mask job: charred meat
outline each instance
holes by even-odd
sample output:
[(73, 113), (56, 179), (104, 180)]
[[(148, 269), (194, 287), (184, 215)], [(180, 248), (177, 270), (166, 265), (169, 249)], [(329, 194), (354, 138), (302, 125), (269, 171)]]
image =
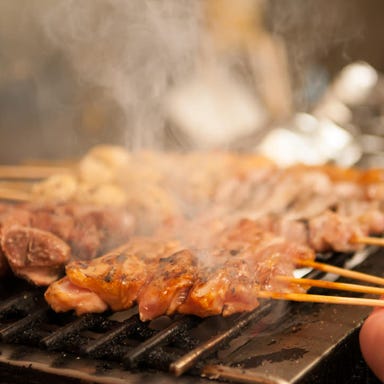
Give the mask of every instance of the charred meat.
[(0, 236), (2, 271), (8, 263), (15, 274), (37, 285), (47, 285), (58, 278), (62, 272), (63, 267), (71, 260), (88, 260), (100, 255), (127, 240), (132, 233), (133, 225), (132, 216), (123, 210), (98, 207), (87, 207), (64, 204), (56, 205), (37, 205), (27, 204), (13, 207), (9, 206), (3, 212), (0, 218), (1, 227)]

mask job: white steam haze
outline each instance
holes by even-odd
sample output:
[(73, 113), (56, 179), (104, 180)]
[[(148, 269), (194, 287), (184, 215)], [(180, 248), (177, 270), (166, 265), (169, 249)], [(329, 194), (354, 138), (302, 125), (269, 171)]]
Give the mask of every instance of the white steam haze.
[(45, 2), (45, 6), (40, 8), (44, 31), (52, 43), (64, 52), (78, 72), (80, 79), (92, 82), (105, 88), (112, 96), (125, 112), (128, 136), (125, 141), (133, 148), (160, 146), (164, 128), (163, 101), (170, 87), (191, 73), (198, 48), (199, 20), (198, 2), (186, 0), (128, 0), (56, 0)]
[[(210, 49), (210, 37), (205, 29), (206, 23), (203, 2), (183, 0), (99, 0), (89, 1), (60, 0), (46, 3), (41, 12), (43, 29), (50, 42), (64, 53), (78, 73), (80, 79), (102, 86), (120, 106), (125, 115), (127, 128), (124, 144), (132, 148), (152, 147), (159, 148), (164, 146), (166, 124), (173, 124), (184, 129), (183, 138), (198, 147), (225, 147), (238, 136), (252, 133), (264, 120), (263, 112), (254, 96), (254, 89), (248, 89), (231, 75), (226, 57), (215, 57), (214, 50)], [(255, 5), (263, 0), (241, 0), (239, 4)]]
[[(77, 71), (80, 81), (87, 81), (103, 87), (120, 106), (124, 113), (126, 128), (125, 144), (132, 148), (150, 147), (161, 148), (164, 142), (167, 119), (165, 103), (174, 87), (177, 91), (172, 93), (170, 113), (179, 126), (185, 123), (187, 136), (194, 138), (200, 143), (205, 140), (209, 146), (224, 146), (242, 134), (251, 134), (266, 122), (254, 91), (259, 85), (249, 72), (242, 70), (243, 79), (232, 78), (229, 68), (234, 58), (212, 57), (207, 61), (202, 60), (202, 47), (209, 47), (209, 37), (204, 29), (204, 1), (196, 0), (57, 0), (36, 2), (43, 29), (50, 42), (66, 56)], [(329, 41), (335, 38), (333, 32), (337, 33), (339, 40), (349, 38), (337, 32), (343, 22), (337, 5), (333, 7), (334, 11), (325, 18), (317, 16), (318, 4), (312, 2), (295, 6), (295, 1), (286, 1), (283, 6), (275, 7), (272, 22), (274, 28), (281, 35), (300, 19), (308, 18), (316, 27), (317, 31), (301, 36), (300, 47), (289, 58), (293, 66), (303, 67), (306, 56), (313, 54), (313, 49), (326, 49)], [(250, 13), (261, 0), (238, 0), (238, 7), (247, 7)], [(248, 64), (244, 56), (240, 55), (233, 61), (238, 61), (237, 65), (246, 68)], [(206, 70), (210, 62), (214, 62), (213, 70)], [(243, 87), (242, 81), (248, 83), (247, 88)], [(223, 1), (223, 7), (232, 2)], [(260, 79), (268, 85), (269, 79)], [(321, 35), (317, 32), (320, 28), (324, 29)], [(277, 87), (270, 78), (271, 86)]]
[[(169, 127), (164, 111), (164, 103), (169, 90), (176, 89), (183, 84), (192, 84), (192, 92), (202, 108), (211, 112), (211, 117), (225, 118), (226, 126), (233, 126), (231, 118), (234, 114), (241, 115), (245, 121), (252, 121), (252, 114), (245, 106), (253, 102), (247, 95), (235, 92), (222, 92), (221, 89), (238, 89), (237, 78), (230, 78), (211, 92), (212, 97), (199, 98), (199, 94), (205, 90), (203, 83), (192, 83), (193, 76), (201, 70), (201, 44), (206, 36), (202, 30), (202, 6), (207, 0), (5, 0), (0, 2), (0, 126), (2, 137), (0, 145), (0, 161), (12, 162), (28, 158), (50, 158), (80, 156), (91, 146), (102, 143), (118, 143), (131, 148), (151, 147), (163, 148), (164, 142), (171, 141), (190, 147), (190, 140), (182, 135), (171, 137)], [(363, 1), (354, 0), (268, 0), (267, 29), (283, 38), (288, 50), (288, 63), (294, 79), (296, 102), (305, 107), (307, 94), (303, 93), (307, 80), (313, 84), (312, 69), (327, 69), (328, 52), (333, 53), (333, 73), (344, 64), (363, 57), (349, 55), (348, 44), (362, 38)], [(233, 55), (226, 63), (221, 56), (213, 60), (222, 67), (207, 79), (213, 83), (226, 77), (233, 67), (241, 72), (240, 81), (250, 89), (259, 85), (249, 78), (248, 68), (242, 57)], [(225, 96), (225, 101), (230, 108), (218, 108), (218, 104), (210, 104), (217, 94)], [(201, 121), (199, 114), (191, 114), (197, 124)], [(217, 133), (222, 123), (216, 121), (215, 128)], [(184, 100), (184, 106), (191, 113), (190, 105)], [(233, 0), (237, 5), (241, 0)]]

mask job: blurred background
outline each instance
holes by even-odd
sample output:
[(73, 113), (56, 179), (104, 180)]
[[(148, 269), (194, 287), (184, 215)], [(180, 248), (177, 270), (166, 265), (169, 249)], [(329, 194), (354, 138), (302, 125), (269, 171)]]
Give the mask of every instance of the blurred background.
[[(123, 145), (128, 148), (185, 149), (228, 148), (255, 150), (275, 127), (297, 130), (297, 125), (310, 125), (313, 117), (342, 70), (348, 64), (363, 61), (369, 65), (363, 101), (351, 103), (350, 114), (333, 120), (355, 138), (361, 136), (358, 142), (365, 154), (373, 144), (372, 154), (383, 151), (379, 142), (382, 130), (382, 102), (381, 72), (384, 68), (383, 31), (384, 2), (377, 0), (203, 0), (199, 1), (179, 0), (1, 0), (0, 5), (0, 164), (39, 159), (49, 160), (78, 157), (95, 144), (106, 143)], [(348, 154), (351, 164), (362, 158), (355, 146)]]

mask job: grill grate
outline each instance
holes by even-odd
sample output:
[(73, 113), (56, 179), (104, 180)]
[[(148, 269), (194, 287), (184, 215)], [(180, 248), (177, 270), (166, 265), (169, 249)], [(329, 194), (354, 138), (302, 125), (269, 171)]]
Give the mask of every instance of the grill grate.
[[(146, 380), (187, 383), (206, 382), (202, 375), (235, 382), (288, 383), (300, 384), (308, 382), (320, 383), (323, 364), (331, 365), (333, 351), (339, 351), (352, 340), (356, 343), (357, 330), (370, 309), (299, 303), (288, 305), (267, 301), (254, 311), (226, 318), (216, 317), (201, 319), (190, 316), (162, 317), (151, 322), (144, 323), (140, 321), (136, 308), (122, 313), (89, 314), (78, 318), (71, 313), (55, 314), (45, 303), (42, 290), (22, 289), (7, 298), (7, 292), (15, 292), (14, 281), (10, 281), (13, 290), (2, 287), (1, 294), (3, 299), (0, 305), (0, 373), (2, 364), (9, 370), (28, 367), (45, 375), (56, 375), (73, 380), (99, 382), (134, 383)], [(384, 269), (383, 252), (378, 252), (371, 255), (358, 269), (367, 272)], [(346, 260), (346, 255), (333, 255), (333, 261), (340, 266)], [(360, 354), (354, 361), (355, 368), (361, 364)], [(345, 375), (351, 375), (351, 368), (349, 364)], [(310, 277), (320, 277), (318, 271)], [(350, 354), (346, 353), (346, 360), (351, 360)]]

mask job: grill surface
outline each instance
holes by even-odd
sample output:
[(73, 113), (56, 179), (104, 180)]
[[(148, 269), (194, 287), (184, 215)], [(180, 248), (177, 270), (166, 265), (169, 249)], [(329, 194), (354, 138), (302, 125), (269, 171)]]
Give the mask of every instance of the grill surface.
[[(298, 303), (266, 302), (253, 312), (234, 316), (226, 319), (219, 317), (201, 319), (185, 316), (171, 318), (163, 317), (149, 323), (141, 323), (135, 309), (117, 314), (88, 315), (77, 318), (72, 314), (56, 314), (47, 307), (40, 290), (33, 290), (21, 281), (9, 280), (1, 282), (0, 327), (0, 372), (3, 380), (36, 383), (45, 378), (65, 383), (85, 381), (107, 383), (165, 382), (170, 383), (203, 383), (209, 381), (203, 376), (236, 382), (267, 383), (292, 383), (296, 384), (344, 382), (355, 383), (374, 383), (378, 382), (364, 364), (360, 355), (357, 338), (359, 327), (371, 309), (360, 307)], [(370, 273), (384, 270), (384, 251), (375, 251), (355, 269)], [(331, 259), (340, 265), (345, 259), (344, 254)], [(327, 293), (318, 289), (315, 293)]]

